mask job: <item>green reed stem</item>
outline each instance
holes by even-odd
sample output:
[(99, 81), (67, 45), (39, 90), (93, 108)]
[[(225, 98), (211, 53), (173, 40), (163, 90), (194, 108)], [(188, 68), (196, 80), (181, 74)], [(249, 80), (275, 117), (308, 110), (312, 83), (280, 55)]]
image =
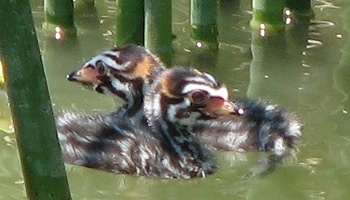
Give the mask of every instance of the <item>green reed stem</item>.
[[(80, 20), (76, 18), (87, 16), (88, 19), (90, 16), (94, 16), (97, 12), (97, 10), (95, 6), (95, 1), (93, 0), (75, 0), (74, 5), (75, 17), (75, 21), (77, 24), (78, 27), (80, 25), (76, 22)], [(87, 22), (84, 20), (88, 25), (90, 23), (88, 22)]]
[(284, 5), (284, 1), (280, 0), (253, 0), (253, 17), (250, 23), (250, 26), (254, 29), (260, 29), (262, 28), (267, 30), (268, 31), (280, 31), (284, 29), (283, 13)]
[(76, 0), (75, 2), (75, 6), (85, 6), (94, 7), (95, 5), (95, 0)]
[[(43, 25), (43, 28), (45, 32), (49, 35), (54, 35), (52, 36), (58, 37), (55, 35), (59, 32), (62, 36), (56, 39), (61, 39), (65, 37), (69, 37), (77, 35), (76, 34), (76, 28), (74, 24), (74, 8), (73, 1), (71, 0), (44, 0), (45, 17), (45, 21)], [(56, 28), (60, 28), (59, 30)]]
[(5, 79), (7, 86), (7, 91), (15, 130), (27, 195), (28, 199), (42, 200), (53, 199), (71, 199), (67, 178), (59, 144), (57, 138), (50, 99), (46, 82), (33, 20), (31, 13), (29, 1), (19, 0), (13, 0), (9, 1), (0, 1), (0, 54), (2, 55)]
[(141, 45), (145, 44), (144, 43), (144, 0), (117, 0), (116, 3), (117, 12), (116, 13), (116, 45), (118, 46), (130, 43)]
[(145, 0), (145, 47), (149, 49), (153, 52), (160, 56), (163, 61), (167, 64), (171, 64), (172, 46), (172, 0)]
[(203, 44), (208, 45), (209, 49), (216, 50), (218, 49), (218, 43), (217, 39), (218, 35), (217, 14), (218, 10), (218, 6), (219, 0), (191, 0), (191, 4), (190, 23), (192, 28), (191, 32), (191, 36), (194, 41), (205, 43)]

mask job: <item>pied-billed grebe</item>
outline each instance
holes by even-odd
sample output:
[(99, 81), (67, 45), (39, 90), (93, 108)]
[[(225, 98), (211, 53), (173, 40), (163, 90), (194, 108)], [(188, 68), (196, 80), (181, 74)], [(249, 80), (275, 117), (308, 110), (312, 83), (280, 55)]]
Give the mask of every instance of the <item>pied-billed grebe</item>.
[[(220, 118), (212, 120), (203, 121), (195, 123), (193, 127), (189, 127), (190, 131), (194, 133), (202, 143), (214, 149), (230, 151), (251, 150), (263, 150), (271, 151), (278, 155), (294, 153), (295, 149), (295, 145), (301, 136), (301, 125), (296, 115), (276, 105), (266, 103), (262, 101), (258, 101), (249, 99), (236, 99), (232, 101), (244, 112), (238, 117)], [(131, 45), (126, 47), (110, 50), (115, 53), (107, 51), (93, 58), (85, 64), (83, 68), (73, 72), (68, 77), (69, 80), (88, 84), (101, 93), (108, 94), (114, 97), (118, 97), (118, 93), (111, 92), (119, 87), (126, 88), (123, 92), (131, 99), (138, 99), (135, 101), (125, 100), (130, 105), (143, 101), (143, 93), (141, 84), (135, 85), (133, 80), (135, 76), (133, 71), (142, 72), (147, 75), (143, 76), (141, 72), (136, 75), (143, 77), (143, 84), (147, 85), (155, 79), (161, 71), (165, 70), (162, 63), (153, 54), (141, 47)], [(95, 73), (86, 73), (90, 76), (80, 76), (86, 71), (92, 71)], [(133, 56), (124, 57), (124, 51)], [(153, 62), (144, 62), (148, 58), (152, 58)], [(130, 83), (133, 87), (128, 88), (124, 86)], [(111, 57), (110, 54), (118, 55), (120, 57)], [(140, 104), (137, 106), (133, 105), (139, 110)], [(101, 76), (100, 70), (103, 72)], [(120, 81), (120, 77), (124, 78)]]
[(301, 129), (302, 127), (296, 115), (278, 106), (279, 105), (267, 104), (267, 102), (248, 99), (238, 99), (233, 101), (237, 107), (245, 109), (243, 115), (236, 117), (223, 117), (211, 120), (205, 123), (199, 122), (194, 125), (192, 130), (200, 140), (203, 143), (216, 149), (229, 151), (230, 150), (237, 150), (239, 151), (246, 150), (272, 151), (275, 155), (283, 157), (295, 153), (297, 143), (301, 136)]
[(144, 97), (144, 115), (136, 115), (130, 116), (123, 112), (116, 112), (103, 115), (92, 115), (78, 114), (66, 112), (58, 116), (56, 120), (59, 139), (64, 157), (67, 162), (113, 172), (165, 178), (179, 178), (202, 177), (215, 171), (216, 165), (212, 153), (203, 145), (187, 130), (187, 126), (192, 126), (194, 122), (215, 118), (221, 115), (230, 115), (235, 113), (235, 108), (232, 102), (228, 102), (228, 93), (226, 87), (220, 83), (212, 76), (191, 68), (175, 68), (162, 71), (148, 87)]
[(128, 110), (129, 115), (133, 115), (139, 111), (142, 111), (143, 95), (142, 89), (144, 84), (150, 84), (160, 71), (164, 70), (164, 66), (160, 59), (151, 53), (146, 49), (142, 47), (134, 45), (128, 45), (123, 47), (118, 47), (105, 51), (86, 62), (82, 68), (71, 73), (67, 77), (68, 80), (78, 82), (95, 90), (99, 93), (105, 94), (124, 102), (123, 108), (119, 110), (119, 112)]

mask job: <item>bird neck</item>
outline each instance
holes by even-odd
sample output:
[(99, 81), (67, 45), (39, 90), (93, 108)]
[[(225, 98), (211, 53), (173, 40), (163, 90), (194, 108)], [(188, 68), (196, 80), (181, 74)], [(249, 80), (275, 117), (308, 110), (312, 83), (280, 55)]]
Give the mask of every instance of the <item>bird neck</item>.
[(144, 106), (144, 111), (146, 119), (148, 124), (153, 130), (157, 134), (161, 137), (165, 144), (165, 146), (169, 147), (171, 151), (176, 152), (177, 155), (186, 157), (186, 156), (190, 155), (190, 157), (203, 161), (211, 157), (211, 153), (206, 150), (188, 130), (186, 125), (184, 125), (175, 120), (174, 119), (174, 115), (169, 114), (169, 105), (178, 105), (183, 99), (169, 99), (164, 97), (163, 95), (156, 92), (158, 90), (151, 90), (145, 97)]

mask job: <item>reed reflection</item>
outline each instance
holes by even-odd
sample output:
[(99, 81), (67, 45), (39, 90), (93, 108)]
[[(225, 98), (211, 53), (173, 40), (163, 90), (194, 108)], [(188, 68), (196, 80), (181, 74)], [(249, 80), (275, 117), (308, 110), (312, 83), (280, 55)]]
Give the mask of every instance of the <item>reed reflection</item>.
[(251, 49), (253, 57), (250, 69), (250, 80), (247, 93), (247, 97), (269, 99), (277, 103), (285, 104), (289, 106), (293, 105), (297, 105), (299, 94), (299, 89), (301, 91), (303, 62), (303, 52), (306, 48), (307, 42), (308, 24), (303, 23), (290, 30), (279, 33), (267, 33), (261, 35), (260, 31), (252, 31), (251, 37), (252, 37)]

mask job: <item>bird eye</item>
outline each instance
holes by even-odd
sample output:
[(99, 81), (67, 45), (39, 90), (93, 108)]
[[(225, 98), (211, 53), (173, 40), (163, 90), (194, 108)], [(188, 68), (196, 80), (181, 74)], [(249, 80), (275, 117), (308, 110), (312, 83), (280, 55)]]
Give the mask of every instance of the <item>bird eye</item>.
[(96, 64), (96, 69), (99, 75), (105, 75), (107, 70), (106, 71), (106, 66), (105, 65), (102, 61), (98, 61)]
[(209, 98), (209, 96), (207, 92), (199, 90), (196, 90), (189, 93), (189, 98), (191, 102), (195, 104), (199, 104), (201, 105), (206, 103)]

